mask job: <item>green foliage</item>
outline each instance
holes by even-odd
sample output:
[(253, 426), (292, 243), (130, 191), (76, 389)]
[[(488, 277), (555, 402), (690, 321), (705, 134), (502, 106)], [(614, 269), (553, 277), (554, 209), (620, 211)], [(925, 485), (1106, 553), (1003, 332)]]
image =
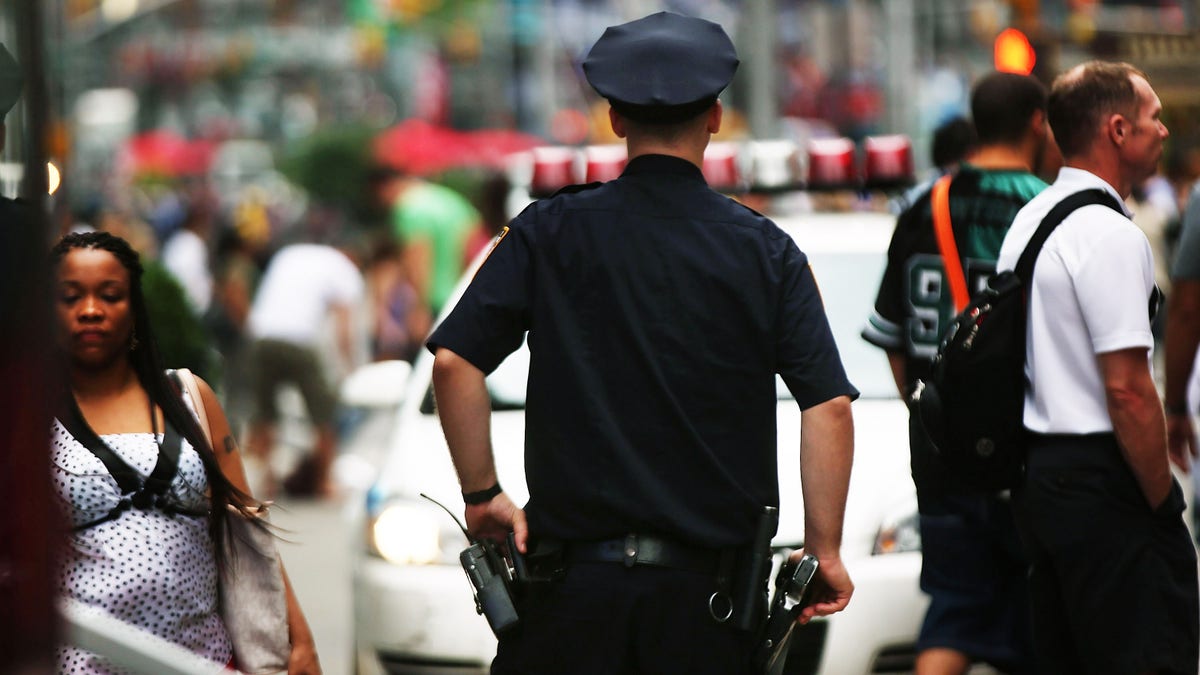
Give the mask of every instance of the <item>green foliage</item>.
[(158, 348), (166, 368), (188, 368), (210, 383), (214, 388), (219, 386), (217, 367), (206, 329), (191, 307), (183, 288), (175, 278), (157, 261), (146, 261), (142, 281), (142, 285), (148, 312)]
[(281, 162), (281, 170), (285, 176), (308, 192), (314, 199), (362, 220), (370, 214), (372, 197), (367, 191), (367, 175), (371, 160), (371, 143), (377, 131), (365, 126), (349, 126), (320, 131), (295, 145), (287, 151)]

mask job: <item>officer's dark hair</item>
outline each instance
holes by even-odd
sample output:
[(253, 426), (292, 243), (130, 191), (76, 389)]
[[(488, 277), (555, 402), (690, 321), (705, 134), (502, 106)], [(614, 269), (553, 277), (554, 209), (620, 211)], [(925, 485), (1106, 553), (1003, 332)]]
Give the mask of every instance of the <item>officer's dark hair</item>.
[(681, 120), (677, 119), (666, 121), (660, 119), (639, 117), (631, 117), (622, 113), (621, 108), (614, 106), (614, 110), (625, 120), (627, 131), (634, 135), (647, 136), (659, 139), (665, 142), (675, 142), (693, 132), (697, 126), (704, 124), (707, 115), (717, 100), (713, 99), (711, 103), (695, 113)]
[(966, 158), (977, 142), (974, 126), (969, 120), (961, 116), (957, 116), (945, 122), (935, 129), (931, 146), (931, 159), (935, 167), (945, 169), (956, 164)]
[(1033, 76), (1007, 72), (993, 72), (981, 79), (974, 88), (971, 97), (972, 116), (979, 143), (988, 145), (1020, 142), (1028, 130), (1031, 117), (1038, 111), (1046, 112), (1047, 106), (1047, 92), (1045, 86)]
[(1132, 80), (1134, 76), (1146, 78), (1144, 73), (1128, 63), (1116, 62), (1089, 61), (1057, 77), (1051, 88), (1048, 103), (1048, 119), (1056, 140), (1064, 157), (1078, 156), (1086, 151), (1105, 119), (1112, 114), (1120, 114), (1132, 118), (1137, 115), (1139, 100)]
[[(209, 531), (219, 564), (225, 564), (228, 508), (230, 504), (245, 512), (257, 502), (231, 483), (222, 472), (215, 454), (196, 420), (184, 403), (180, 392), (166, 373), (155, 340), (141, 285), (143, 270), (138, 253), (123, 239), (106, 231), (68, 233), (52, 247), (49, 258), (52, 272), (57, 272), (63, 260), (71, 251), (83, 249), (103, 250), (113, 255), (129, 275), (130, 306), (133, 317), (135, 344), (131, 344), (128, 357), (136, 375), (152, 401), (163, 410), (164, 416), (197, 451), (205, 468), (210, 490)], [(70, 389), (58, 392), (59, 405), (69, 405)], [(57, 381), (68, 383), (68, 378), (62, 377)]]

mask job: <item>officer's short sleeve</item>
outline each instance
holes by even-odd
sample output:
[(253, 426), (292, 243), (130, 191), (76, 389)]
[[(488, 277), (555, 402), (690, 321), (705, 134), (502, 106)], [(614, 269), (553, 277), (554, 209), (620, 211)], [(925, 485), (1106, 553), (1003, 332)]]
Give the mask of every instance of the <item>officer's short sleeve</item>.
[(777, 370), (801, 408), (805, 409), (842, 395), (855, 399), (859, 393), (848, 380), (826, 315), (820, 293), (806, 257), (789, 238), (783, 259), (782, 280), (776, 337)]
[(506, 357), (520, 346), (529, 327), (532, 282), (530, 230), (518, 219), (497, 238), (489, 255), (479, 268), (459, 302), (431, 334), (425, 346), (432, 352), (445, 346), (486, 373), (492, 372)]

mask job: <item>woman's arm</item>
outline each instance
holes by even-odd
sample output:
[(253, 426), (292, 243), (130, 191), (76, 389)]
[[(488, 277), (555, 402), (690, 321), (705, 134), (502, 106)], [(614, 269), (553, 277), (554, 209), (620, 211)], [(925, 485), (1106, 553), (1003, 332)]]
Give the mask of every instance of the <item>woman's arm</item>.
[[(240, 452), (226, 416), (213, 390), (203, 379), (196, 377), (197, 383), (207, 415), (210, 433), (221, 471), (235, 487), (247, 494), (251, 494)], [(289, 638), (292, 646), (288, 670), (289, 675), (319, 675), (321, 670), (313, 636), (297, 600), (286, 571), (281, 562), (286, 590), (288, 614)]]

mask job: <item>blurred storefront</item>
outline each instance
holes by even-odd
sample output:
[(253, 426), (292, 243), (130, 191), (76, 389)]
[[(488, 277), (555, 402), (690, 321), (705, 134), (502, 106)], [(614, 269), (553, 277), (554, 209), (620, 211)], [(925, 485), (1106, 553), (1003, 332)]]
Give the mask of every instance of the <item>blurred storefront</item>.
[[(663, 8), (720, 21), (734, 36), (743, 60), (743, 72), (725, 97), (732, 133), (758, 137), (844, 135), (856, 139), (876, 133), (908, 133), (917, 148), (926, 149), (933, 129), (946, 119), (966, 111), (970, 83), (993, 68), (994, 41), (1002, 29), (1015, 26), (1028, 35), (1037, 57), (1033, 73), (1047, 81), (1067, 66), (1090, 57), (1125, 58), (1146, 69), (1163, 96), (1179, 149), (1195, 144), (1197, 21), (1196, 0), (273, 0), (72, 0), (47, 4), (56, 151), (67, 154), (76, 193), (101, 192), (116, 175), (110, 165), (118, 147), (136, 133), (158, 129), (214, 143), (236, 138), (263, 141), (278, 154), (325, 129), (351, 127), (379, 130), (411, 117), (459, 129), (512, 128), (564, 144), (605, 141), (604, 107), (582, 78), (578, 62), (606, 26)], [(918, 151), (918, 168), (928, 167), (927, 153)]]

